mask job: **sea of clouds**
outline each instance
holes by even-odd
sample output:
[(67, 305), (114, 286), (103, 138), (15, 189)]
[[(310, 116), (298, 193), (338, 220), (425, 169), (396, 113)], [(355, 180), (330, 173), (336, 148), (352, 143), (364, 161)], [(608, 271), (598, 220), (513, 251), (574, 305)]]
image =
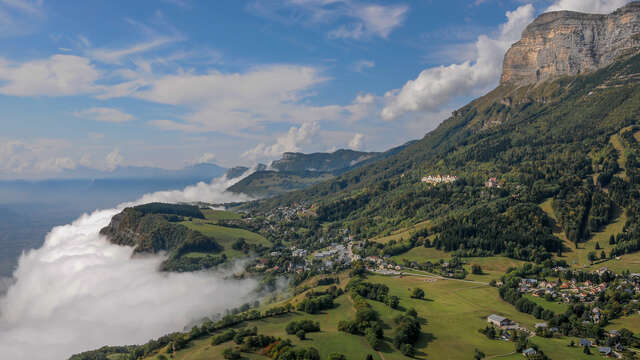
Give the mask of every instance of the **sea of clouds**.
[(100, 210), (82, 216), (71, 224), (56, 227), (48, 234), (42, 247), (25, 253), (20, 257), (18, 266), (11, 279), (0, 279), (0, 327), (0, 356), (5, 359), (20, 360), (45, 360), (65, 359), (75, 353), (108, 345), (139, 344), (170, 332), (182, 330), (185, 325), (202, 318), (245, 303), (253, 298), (256, 282), (252, 280), (229, 280), (226, 272), (162, 273), (157, 270), (164, 257), (160, 255), (132, 258), (133, 248), (115, 245), (99, 234), (99, 230), (108, 224), (113, 216), (128, 206), (150, 202), (190, 202), (199, 201), (217, 203), (249, 200), (244, 196), (224, 191), (241, 177), (230, 180), (223, 177), (208, 183), (200, 183), (180, 191), (164, 191), (146, 195), (134, 202), (120, 205), (114, 209)]

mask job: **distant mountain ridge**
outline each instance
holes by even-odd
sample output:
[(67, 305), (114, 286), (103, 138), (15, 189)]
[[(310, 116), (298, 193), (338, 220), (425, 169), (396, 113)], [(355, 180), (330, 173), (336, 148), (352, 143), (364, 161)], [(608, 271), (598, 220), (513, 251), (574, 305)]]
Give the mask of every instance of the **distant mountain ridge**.
[[(269, 170), (258, 167), (257, 171), (231, 186), (228, 191), (245, 194), (256, 197), (270, 197), (296, 190), (300, 190), (333, 178), (349, 171), (391, 156), (401, 151), (416, 141), (411, 141), (407, 143), (384, 152), (363, 152), (342, 149), (329, 153), (313, 153), (309, 154), (285, 152), (280, 160), (273, 161), (270, 168), (276, 170)], [(237, 167), (228, 171), (227, 176), (240, 174), (248, 168)]]
[(280, 160), (274, 161), (271, 165), (272, 168), (281, 171), (307, 171), (330, 172), (347, 168), (380, 155), (380, 153), (374, 152), (362, 152), (342, 149), (331, 153), (314, 153), (308, 154), (289, 152), (285, 152)]
[(207, 178), (213, 179), (223, 175), (227, 169), (212, 163), (199, 163), (201, 164), (190, 165), (180, 169), (174, 170), (151, 167), (125, 166), (116, 168), (112, 171), (106, 171), (84, 167), (79, 167), (73, 170), (67, 170), (55, 178), (64, 179), (155, 179), (159, 178), (170, 179)]

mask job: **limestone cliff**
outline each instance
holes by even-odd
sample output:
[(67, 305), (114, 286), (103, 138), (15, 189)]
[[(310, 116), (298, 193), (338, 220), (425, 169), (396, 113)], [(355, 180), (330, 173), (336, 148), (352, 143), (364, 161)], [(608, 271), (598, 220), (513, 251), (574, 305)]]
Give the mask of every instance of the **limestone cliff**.
[(640, 49), (640, 1), (634, 1), (610, 14), (605, 15), (587, 14), (567, 11), (551, 12), (541, 15), (525, 29), (519, 42), (515, 43), (505, 55), (501, 84), (511, 84), (520, 86), (538, 83), (565, 75), (575, 75), (587, 73), (606, 66), (623, 56), (637, 53)]

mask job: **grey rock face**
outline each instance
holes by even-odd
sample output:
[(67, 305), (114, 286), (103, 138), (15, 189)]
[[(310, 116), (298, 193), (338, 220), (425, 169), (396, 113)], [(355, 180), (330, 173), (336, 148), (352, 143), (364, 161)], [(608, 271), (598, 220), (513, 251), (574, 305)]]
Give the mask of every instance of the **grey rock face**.
[(607, 15), (586, 14), (566, 11), (553, 12), (542, 14), (524, 30), (521, 40), (513, 45), (505, 55), (501, 84), (511, 84), (520, 86), (538, 83), (565, 75), (576, 75), (591, 72), (610, 64), (620, 57), (637, 53), (640, 49), (640, 2), (635, 1)]

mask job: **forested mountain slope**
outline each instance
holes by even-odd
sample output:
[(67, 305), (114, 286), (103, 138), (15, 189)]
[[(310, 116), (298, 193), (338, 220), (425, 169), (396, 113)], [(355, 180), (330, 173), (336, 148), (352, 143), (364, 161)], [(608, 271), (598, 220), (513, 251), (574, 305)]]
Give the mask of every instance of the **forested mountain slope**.
[[(532, 236), (539, 230), (545, 239), (554, 224), (538, 208), (538, 204), (551, 196), (567, 238), (575, 242), (585, 241), (591, 232), (609, 222), (616, 208), (625, 209), (629, 218), (622, 240), (616, 253), (637, 249), (637, 201), (639, 194), (637, 171), (638, 141), (634, 135), (640, 119), (640, 55), (626, 56), (606, 68), (586, 75), (562, 77), (556, 80), (519, 87), (507, 83), (455, 112), (435, 130), (401, 152), (386, 159), (349, 172), (332, 180), (304, 190), (249, 204), (257, 213), (278, 206), (304, 201), (314, 203), (318, 222), (339, 222), (347, 224), (354, 234), (368, 238), (398, 227), (427, 219), (437, 219), (434, 231), (443, 230), (441, 241), (452, 242), (445, 246), (448, 250), (469, 249), (504, 252), (507, 241), (489, 245), (495, 234), (490, 229), (499, 229), (503, 221), (518, 220), (511, 217), (526, 208), (538, 225)], [(438, 174), (459, 176), (459, 180), (451, 184), (429, 185), (421, 182), (421, 177)], [(612, 135), (623, 139), (624, 152), (617, 151), (611, 142)], [(486, 188), (484, 182), (495, 176), (502, 188)], [(545, 247), (547, 251), (560, 251), (556, 242)], [(628, 176), (619, 176), (621, 165), (626, 167)], [(541, 239), (537, 246), (548, 242)], [(514, 236), (523, 236), (515, 231)]]

